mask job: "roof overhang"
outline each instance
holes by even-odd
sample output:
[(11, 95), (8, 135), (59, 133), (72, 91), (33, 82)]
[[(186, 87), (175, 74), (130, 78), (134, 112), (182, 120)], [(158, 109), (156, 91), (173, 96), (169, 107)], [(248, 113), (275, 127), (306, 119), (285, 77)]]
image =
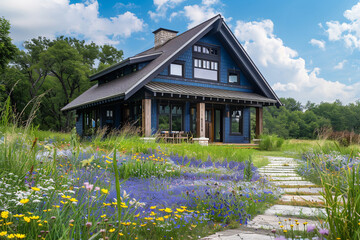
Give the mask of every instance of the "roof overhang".
[(211, 101), (223, 102), (228, 101), (226, 102), (259, 105), (266, 106), (275, 105), (277, 102), (277, 100), (265, 97), (255, 93), (253, 93), (238, 91), (225, 90), (213, 88), (201, 87), (177, 84), (158, 82), (151, 82), (145, 85), (146, 89), (154, 93), (154, 96), (162, 96), (169, 95), (175, 97), (186, 97), (184, 98), (194, 97), (195, 99)]
[(154, 53), (131, 57), (126, 59), (107, 68), (99, 72), (94, 74), (89, 77), (90, 81), (94, 81), (99, 79), (99, 78), (108, 74), (114, 71), (122, 68), (126, 66), (138, 63), (149, 61), (153, 60), (162, 54), (162, 52), (156, 52)]

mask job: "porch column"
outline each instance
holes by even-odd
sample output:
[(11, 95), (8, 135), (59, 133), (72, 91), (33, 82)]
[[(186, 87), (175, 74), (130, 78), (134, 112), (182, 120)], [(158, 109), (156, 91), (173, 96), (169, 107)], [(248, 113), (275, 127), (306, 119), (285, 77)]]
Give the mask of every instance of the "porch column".
[(205, 103), (197, 103), (197, 117), (196, 121), (197, 127), (196, 125), (197, 134), (197, 138), (205, 138)]
[(143, 99), (142, 102), (142, 126), (143, 136), (146, 137), (150, 137), (152, 132), (151, 129), (151, 99)]
[(263, 108), (261, 107), (256, 107), (256, 126), (255, 135), (256, 135), (255, 137), (257, 138), (262, 134), (263, 130)]

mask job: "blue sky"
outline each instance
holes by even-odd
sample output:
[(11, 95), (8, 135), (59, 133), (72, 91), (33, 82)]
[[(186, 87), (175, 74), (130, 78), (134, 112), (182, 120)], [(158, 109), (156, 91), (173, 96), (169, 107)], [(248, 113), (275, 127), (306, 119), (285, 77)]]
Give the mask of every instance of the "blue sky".
[(304, 104), (308, 100), (318, 103), (322, 101), (334, 102), (337, 98), (346, 104), (360, 100), (360, 2), (353, 0), (332, 1), (318, 0), (213, 0), (164, 0), (142, 1), (134, 0), (124, 1), (78, 0), (74, 1), (64, 0), (0, 0), (0, 15), (8, 19), (12, 23), (11, 36), (19, 47), (23, 41), (39, 36), (53, 38), (59, 35), (66, 35), (102, 44), (106, 43), (111, 44), (124, 51), (125, 57), (128, 57), (153, 46), (153, 31), (160, 27), (172, 29), (181, 32), (215, 15), (220, 13), (275, 91), (281, 97), (293, 97)]

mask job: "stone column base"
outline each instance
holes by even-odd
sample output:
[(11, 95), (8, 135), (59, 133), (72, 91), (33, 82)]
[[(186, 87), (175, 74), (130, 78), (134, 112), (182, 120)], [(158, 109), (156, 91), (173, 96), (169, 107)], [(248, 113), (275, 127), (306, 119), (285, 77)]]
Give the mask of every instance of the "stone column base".
[(139, 139), (143, 140), (145, 142), (155, 142), (156, 140), (156, 138), (154, 137), (143, 137)]
[(209, 138), (202, 137), (200, 138), (193, 138), (194, 143), (197, 143), (204, 146), (208, 146)]

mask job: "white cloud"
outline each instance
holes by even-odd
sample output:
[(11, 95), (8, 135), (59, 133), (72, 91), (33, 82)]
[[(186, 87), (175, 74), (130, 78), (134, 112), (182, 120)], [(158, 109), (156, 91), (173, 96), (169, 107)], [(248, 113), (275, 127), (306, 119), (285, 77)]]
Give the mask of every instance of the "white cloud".
[[(184, 9), (184, 14), (190, 21), (187, 27), (191, 28), (219, 14), (223, 15), (221, 11), (221, 7), (223, 6), (222, 2), (219, 1), (221, 0), (202, 0), (202, 2), (199, 6), (198, 4), (185, 6)], [(232, 19), (231, 17), (227, 18), (224, 17), (225, 21), (229, 23)], [(227, 25), (230, 26), (231, 28), (231, 25)]]
[(166, 17), (168, 9), (171, 9), (175, 7), (179, 4), (183, 2), (185, 0), (154, 0), (153, 2), (156, 7), (156, 11), (148, 11), (148, 13), (151, 19), (157, 22), (158, 21), (161, 19)]
[(128, 11), (120, 15), (108, 18), (100, 17), (99, 12), (99, 3), (95, 0), (89, 1), (82, 3), (70, 4), (69, 0), (14, 0), (10, 1), (0, 1), (1, 14), (11, 22), (11, 35), (15, 42), (19, 42), (40, 36), (44, 36), (49, 38), (53, 38), (58, 35), (66, 35), (76, 37), (80, 37), (88, 41), (93, 41), (98, 44), (119, 44), (119, 39), (129, 37), (135, 32), (143, 31), (145, 25), (144, 21), (138, 18), (135, 14)]
[(326, 79), (319, 77), (320, 72), (320, 68), (307, 69), (304, 58), (299, 57), (296, 51), (284, 45), (283, 41), (275, 35), (273, 31), (274, 27), (272, 20), (264, 20), (259, 22), (249, 22), (237, 21), (234, 33), (246, 50), (275, 91), (282, 97), (293, 97), (304, 103), (308, 100), (318, 103), (322, 101), (333, 101), (339, 98), (343, 103), (353, 102), (359, 98), (360, 94), (360, 83), (350, 85), (346, 85), (337, 81), (336, 82), (328, 81)]
[(334, 69), (339, 70), (343, 69), (344, 65), (347, 61), (348, 60), (344, 60), (338, 63), (338, 64), (334, 66)]
[(311, 39), (309, 43), (312, 45), (317, 47), (323, 50), (325, 50), (325, 41), (323, 40)]
[(344, 16), (348, 21), (341, 23), (338, 21), (330, 21), (326, 22), (327, 27), (326, 31), (328, 35), (329, 40), (334, 41), (338, 41), (343, 40), (346, 47), (352, 48), (356, 48), (360, 49), (360, 1), (350, 9), (344, 12)]

